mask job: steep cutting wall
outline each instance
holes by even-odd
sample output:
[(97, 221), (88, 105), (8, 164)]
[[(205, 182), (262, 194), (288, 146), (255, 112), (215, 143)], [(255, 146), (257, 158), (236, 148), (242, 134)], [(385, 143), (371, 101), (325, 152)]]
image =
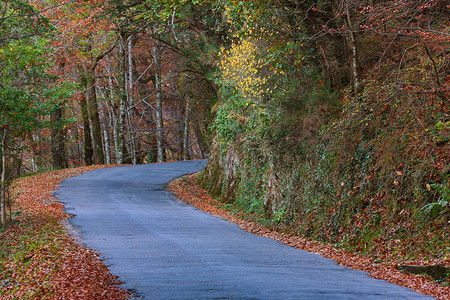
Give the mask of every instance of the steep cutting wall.
[[(380, 259), (427, 259), (448, 260), (450, 210), (449, 205), (449, 158), (450, 148), (448, 142), (430, 145), (430, 141), (424, 140), (412, 143), (399, 133), (409, 131), (412, 136), (417, 123), (409, 121), (411, 128), (391, 123), (383, 129), (387, 131), (382, 135), (373, 134), (376, 126), (362, 126), (356, 131), (354, 125), (356, 119), (345, 117), (322, 127), (315, 141), (298, 139), (292, 135), (296, 131), (290, 131), (278, 140), (256, 142), (242, 136), (229, 146), (224, 146), (214, 140), (210, 161), (202, 176), (203, 185), (222, 202), (262, 216), (271, 225), (341, 247), (374, 256)], [(439, 139), (443, 133), (447, 134), (450, 127), (448, 121), (434, 138)], [(404, 115), (395, 122), (402, 122), (413, 117)], [(349, 134), (350, 129), (354, 130), (354, 134)]]

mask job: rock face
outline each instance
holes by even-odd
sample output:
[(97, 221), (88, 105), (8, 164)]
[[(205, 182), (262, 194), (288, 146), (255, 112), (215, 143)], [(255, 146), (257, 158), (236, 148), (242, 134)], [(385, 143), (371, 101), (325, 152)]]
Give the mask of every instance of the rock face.
[(217, 143), (213, 143), (211, 150), (210, 159), (208, 164), (204, 171), (202, 179), (203, 179), (203, 183), (215, 197), (220, 197), (222, 202), (230, 203), (233, 202), (236, 195), (240, 179), (238, 175), (238, 171), (240, 164), (238, 153), (232, 146), (224, 151), (221, 151)]
[(276, 172), (274, 164), (269, 164), (269, 168), (267, 170), (266, 194), (264, 200), (264, 208), (266, 216), (272, 216), (273, 213), (277, 212), (282, 205), (281, 189), (282, 189), (279, 178)]
[[(258, 202), (264, 211), (265, 216), (269, 218), (283, 206), (282, 187), (276, 166), (260, 156), (260, 160), (241, 160), (246, 156), (240, 146), (236, 143), (225, 149), (221, 149), (217, 143), (214, 143), (212, 147), (209, 162), (203, 173), (202, 180), (204, 185), (214, 197), (218, 198), (224, 203), (234, 203), (237, 197), (241, 197), (244, 194), (249, 194), (250, 197), (259, 197)], [(257, 195), (245, 190), (249, 186), (248, 182), (244, 184), (246, 180), (252, 180), (251, 185), (258, 191)], [(252, 171), (252, 168), (257, 170), (259, 177)]]

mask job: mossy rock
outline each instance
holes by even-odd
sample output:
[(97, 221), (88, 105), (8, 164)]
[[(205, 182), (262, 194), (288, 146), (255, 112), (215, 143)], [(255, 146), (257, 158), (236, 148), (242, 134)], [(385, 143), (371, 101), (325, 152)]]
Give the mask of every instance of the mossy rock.
[(428, 275), (432, 277), (437, 281), (445, 281), (448, 277), (450, 273), (450, 269), (448, 266), (438, 265), (427, 266), (425, 265), (403, 265), (398, 267), (399, 270), (412, 274), (417, 274)]

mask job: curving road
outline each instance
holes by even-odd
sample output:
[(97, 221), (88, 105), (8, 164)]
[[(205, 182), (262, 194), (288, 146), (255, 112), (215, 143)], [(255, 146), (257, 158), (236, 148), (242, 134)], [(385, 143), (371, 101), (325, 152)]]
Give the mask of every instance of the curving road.
[(81, 234), (81, 238), (87, 246), (100, 252), (113, 273), (125, 282), (124, 288), (136, 291), (137, 296), (148, 299), (433, 299), (401, 287), (368, 277), (366, 273), (348, 269), (318, 255), (295, 249), (270, 239), (252, 235), (232, 224), (183, 203), (166, 190), (167, 183), (177, 177), (201, 170), (207, 161), (190, 161), (159, 164), (114, 167), (102, 169), (64, 180), (55, 196), (65, 204), (67, 212), (77, 215), (69, 221)]

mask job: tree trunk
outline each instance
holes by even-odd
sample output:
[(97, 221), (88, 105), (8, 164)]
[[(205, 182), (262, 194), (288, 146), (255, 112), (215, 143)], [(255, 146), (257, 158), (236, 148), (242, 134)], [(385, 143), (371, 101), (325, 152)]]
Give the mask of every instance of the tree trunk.
[(105, 105), (101, 105), (101, 108), (102, 114), (100, 114), (100, 120), (103, 125), (103, 138), (104, 150), (106, 162), (107, 165), (111, 164), (111, 149), (109, 133), (110, 131), (110, 124), (107, 123), (106, 118), (106, 112), (107, 108), (105, 108)]
[(357, 48), (356, 39), (350, 13), (349, 2), (348, 0), (344, 0), (346, 18), (347, 26), (347, 39), (351, 53), (351, 65), (352, 77), (354, 89), (354, 94), (357, 95), (359, 91), (360, 77), (358, 69), (358, 53)]
[(188, 97), (186, 100), (185, 118), (184, 121), (184, 129), (183, 148), (183, 158), (184, 160), (188, 160), (190, 159), (189, 152), (189, 122), (190, 106), (190, 102)]
[(204, 142), (204, 139), (202, 131), (198, 120), (193, 120), (192, 124), (193, 126), (193, 130), (199, 147), (201, 155), (201, 158), (204, 159), (207, 157), (207, 151), (206, 146)]
[(119, 126), (118, 115), (117, 117), (116, 112), (113, 108), (111, 115), (113, 123), (113, 134), (115, 155), (115, 159), (116, 163), (120, 163), (118, 161), (118, 150), (120, 145), (119, 138)]
[(65, 132), (64, 127), (62, 123), (62, 118), (64, 114), (64, 103), (62, 100), (59, 106), (52, 112), (50, 117), (52, 125), (50, 129), (51, 141), (52, 165), (54, 169), (62, 169), (68, 167), (68, 163), (66, 155), (65, 142)]
[(94, 156), (96, 159), (96, 163), (103, 164), (105, 163), (104, 155), (103, 150), (103, 146), (101, 132), (100, 118), (99, 115), (96, 88), (95, 74), (87, 74), (87, 87), (88, 91), (87, 94), (88, 96), (89, 114), (92, 125), (92, 131), (94, 143)]
[(7, 221), (6, 218), (6, 209), (7, 195), (7, 191), (6, 170), (7, 152), (6, 145), (7, 128), (3, 128), (1, 144), (1, 159), (2, 163), (1, 174), (1, 179), (0, 212), (0, 217), (2, 225), (5, 226)]
[[(91, 136), (91, 131), (89, 119), (89, 112), (87, 105), (88, 92), (88, 87), (87, 80), (84, 74), (81, 72), (81, 86), (86, 89), (85, 95), (81, 97), (80, 102), (81, 111), (82, 115), (84, 131), (84, 157), (85, 165), (93, 165), (93, 152)], [(82, 72), (84, 71), (79, 71)]]
[(156, 112), (157, 134), (157, 142), (158, 162), (164, 162), (163, 129), (162, 103), (162, 93), (161, 88), (162, 84), (161, 79), (161, 73), (160, 50), (160, 46), (153, 46), (154, 62), (155, 77), (156, 99)]
[(130, 152), (133, 165), (137, 163), (136, 150), (136, 143), (134, 126), (133, 122), (134, 118), (134, 110), (130, 108), (133, 107), (134, 103), (134, 87), (133, 64), (133, 37), (130, 37), (128, 44), (128, 102), (128, 106), (130, 109), (128, 111), (128, 124), (130, 135)]
[(126, 78), (127, 76), (125, 71), (126, 69), (126, 51), (124, 42), (126, 39), (121, 31), (120, 34), (121, 38), (119, 41), (118, 77), (119, 93), (119, 97), (117, 128), (116, 160), (118, 164), (124, 163), (125, 153), (126, 153), (125, 146), (125, 123), (127, 95), (126, 89)]
[(101, 134), (103, 146), (103, 150), (105, 157), (105, 163), (109, 165), (111, 162), (111, 152), (109, 132), (110, 132), (110, 125), (107, 121), (106, 114), (109, 114), (107, 104), (108, 106), (107, 92), (110, 90), (107, 87), (107, 91), (104, 93), (102, 89), (98, 86), (96, 88), (98, 96), (99, 94), (103, 101), (98, 101), (99, 114), (102, 131)]
[(147, 147), (147, 159), (148, 163), (152, 163), (157, 162), (158, 155), (157, 150), (157, 145), (155, 125), (154, 119), (152, 114), (149, 114), (149, 118), (146, 121), (148, 127), (151, 128), (149, 134), (147, 134), (147, 143), (146, 141)]
[(109, 96), (111, 103), (111, 109), (109, 109), (109, 104), (107, 107), (108, 112), (111, 120), (110, 127), (112, 124), (112, 130), (114, 143), (114, 147), (116, 156), (116, 163), (117, 161), (118, 137), (118, 119), (117, 115), (115, 111), (116, 102), (115, 99), (113, 82), (111, 65), (112, 64), (108, 63), (108, 72)]

